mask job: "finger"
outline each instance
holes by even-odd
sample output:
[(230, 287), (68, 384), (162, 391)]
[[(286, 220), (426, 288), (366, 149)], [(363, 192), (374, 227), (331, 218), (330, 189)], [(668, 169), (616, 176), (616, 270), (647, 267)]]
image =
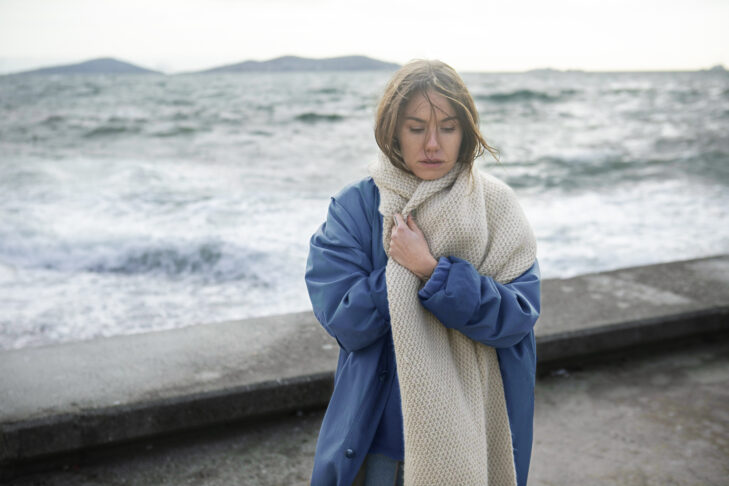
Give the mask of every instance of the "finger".
[(403, 219), (401, 214), (397, 213), (395, 215), (394, 213), (395, 225), (397, 227), (398, 227), (402, 224), (403, 225), (405, 225), (405, 221)]
[(417, 233), (421, 233), (421, 232), (415, 221), (414, 217), (411, 216), (413, 215), (408, 215), (407, 223), (409, 228), (413, 231)]
[(407, 223), (408, 227), (412, 230), (416, 230), (414, 229), (417, 228), (417, 225), (415, 225), (414, 219), (411, 214), (408, 214), (407, 219)]

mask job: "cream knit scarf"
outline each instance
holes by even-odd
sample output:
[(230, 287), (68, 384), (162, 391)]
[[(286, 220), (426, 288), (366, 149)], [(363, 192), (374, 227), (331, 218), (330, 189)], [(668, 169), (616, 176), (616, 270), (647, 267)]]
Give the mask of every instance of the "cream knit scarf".
[[(417, 293), (422, 284), (418, 277), (390, 258), (386, 268), (387, 293), (402, 401), (405, 454), (405, 485), (480, 485), (504, 486), (516, 485), (511, 436), (498, 359), (495, 349), (469, 339), (459, 332), (447, 328), (419, 303)], [(370, 172), (379, 190), (381, 199), (379, 210), (383, 217), (383, 241), (385, 250), (389, 255), (389, 241), (395, 213), (412, 214), (424, 234), (434, 257), (453, 256), (467, 260), (474, 265), (480, 274), (492, 276), (497, 282), (507, 283), (523, 273), (535, 262), (537, 245), (530, 227), (510, 188), (494, 177), (467, 170), (459, 163), (447, 174), (438, 180), (424, 181), (395, 167), (382, 158), (370, 167)]]

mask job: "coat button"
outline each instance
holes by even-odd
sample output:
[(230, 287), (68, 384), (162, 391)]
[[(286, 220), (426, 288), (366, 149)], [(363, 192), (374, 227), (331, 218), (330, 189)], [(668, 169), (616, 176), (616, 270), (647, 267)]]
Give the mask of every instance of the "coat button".
[(345, 456), (348, 458), (350, 458), (354, 457), (355, 453), (353, 449), (347, 449), (345, 452)]

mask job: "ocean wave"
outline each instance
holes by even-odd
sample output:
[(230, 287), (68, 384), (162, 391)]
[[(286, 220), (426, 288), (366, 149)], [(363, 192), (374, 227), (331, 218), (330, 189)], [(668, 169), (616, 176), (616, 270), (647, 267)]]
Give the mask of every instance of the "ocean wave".
[(77, 90), (74, 94), (78, 97), (92, 97), (98, 95), (102, 90), (102, 86), (95, 83), (88, 82), (84, 84), (82, 89)]
[(175, 126), (168, 129), (155, 131), (149, 134), (153, 137), (164, 138), (169, 137), (173, 137), (183, 135), (189, 135), (199, 131), (197, 128), (191, 126), (185, 125), (181, 125), (179, 126)]
[(525, 89), (508, 92), (502, 92), (487, 94), (478, 94), (473, 97), (478, 101), (482, 101), (498, 103), (506, 103), (530, 101), (553, 102), (561, 101), (573, 96), (579, 92), (573, 89), (566, 89), (562, 90), (556, 95), (551, 94), (544, 92)]
[(195, 102), (189, 99), (184, 99), (176, 98), (178, 99), (166, 100), (162, 100), (162, 101), (165, 105), (172, 106), (194, 106)]
[(108, 118), (107, 123), (115, 124), (116, 123), (133, 123), (138, 124), (147, 122), (149, 118), (143, 117), (124, 117), (114, 115)]
[(84, 138), (96, 138), (107, 137), (124, 134), (139, 133), (140, 129), (139, 127), (119, 125), (101, 125), (85, 132), (83, 135)]
[(326, 87), (324, 88), (314, 89), (310, 90), (311, 93), (316, 94), (340, 94), (344, 92), (338, 88), (332, 87)]
[(175, 277), (194, 274), (211, 276), (216, 280), (236, 280), (247, 275), (243, 272), (235, 272), (225, 271), (221, 268), (224, 258), (231, 256), (226, 255), (222, 244), (206, 242), (196, 244), (186, 247), (169, 244), (156, 247), (143, 246), (126, 248), (123, 252), (110, 258), (106, 257), (94, 262), (86, 262), (83, 266), (82, 270), (98, 273), (143, 274), (159, 274), (171, 277)]
[(243, 280), (259, 285), (268, 286), (267, 269), (271, 269), (272, 261), (267, 253), (242, 247), (218, 240), (208, 240), (188, 242), (181, 241), (125, 242), (39, 242), (29, 245), (27, 239), (13, 249), (12, 237), (4, 240), (8, 246), (0, 247), (0, 261), (15, 268), (40, 268), (54, 271), (74, 273), (84, 272), (103, 274), (143, 275), (174, 280), (192, 278), (205, 283), (217, 283)]
[(608, 185), (613, 186), (656, 177), (656, 174), (662, 175), (667, 167), (674, 165), (675, 161), (657, 160), (647, 160), (637, 161), (615, 155), (597, 155), (590, 157), (570, 157), (548, 156), (529, 161), (518, 163), (511, 163), (504, 167), (504, 177), (510, 186), (519, 189), (527, 189), (541, 191), (561, 190), (569, 192), (575, 190), (582, 191), (593, 188), (602, 188)]
[(701, 91), (694, 89), (690, 89), (686, 90), (675, 90), (671, 92), (672, 98), (678, 102), (678, 103), (687, 104), (693, 103), (700, 99), (703, 95)]
[(321, 114), (313, 112), (308, 112), (297, 115), (295, 118), (298, 121), (309, 123), (314, 123), (322, 121), (327, 122), (335, 122), (343, 120), (344, 118), (343, 116), (336, 114)]
[[(126, 117), (114, 116), (101, 120), (94, 120), (95, 124), (90, 127), (88, 122), (73, 116), (57, 114), (50, 114), (40, 121), (36, 122), (36, 126), (43, 129), (80, 131), (83, 138), (91, 138), (115, 136), (120, 134), (139, 133), (143, 125), (149, 121), (144, 117), (136, 117), (130, 118)], [(35, 126), (27, 124), (23, 129), (33, 131)]]
[(46, 117), (43, 121), (40, 122), (40, 125), (56, 125), (61, 123), (65, 121), (67, 119), (63, 116), (54, 114), (55, 115), (50, 115)]
[(645, 94), (652, 94), (654, 90), (649, 89), (637, 88), (614, 88), (616, 89), (611, 89), (604, 92), (605, 94), (612, 95), (620, 95), (637, 96), (641, 96)]
[(678, 160), (676, 165), (678, 166), (682, 174), (689, 175), (695, 178), (701, 178), (714, 184), (729, 187), (729, 152), (727, 149), (715, 148), (716, 149), (706, 150), (688, 157), (684, 157)]

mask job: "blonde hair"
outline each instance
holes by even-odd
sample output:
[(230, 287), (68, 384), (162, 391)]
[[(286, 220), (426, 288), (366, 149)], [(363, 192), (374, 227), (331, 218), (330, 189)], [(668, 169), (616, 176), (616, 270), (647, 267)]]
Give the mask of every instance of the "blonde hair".
[(397, 131), (400, 117), (407, 103), (414, 95), (421, 93), (429, 100), (428, 91), (437, 92), (449, 100), (457, 115), (463, 134), (458, 161), (471, 166), (476, 158), (488, 152), (498, 161), (498, 152), (487, 144), (479, 130), (479, 118), (474, 101), (462, 79), (452, 67), (438, 60), (415, 60), (406, 64), (395, 73), (389, 82), (378, 105), (375, 123), (375, 139), (380, 149), (393, 165), (403, 170), (408, 171), (403, 159), (397, 136)]

